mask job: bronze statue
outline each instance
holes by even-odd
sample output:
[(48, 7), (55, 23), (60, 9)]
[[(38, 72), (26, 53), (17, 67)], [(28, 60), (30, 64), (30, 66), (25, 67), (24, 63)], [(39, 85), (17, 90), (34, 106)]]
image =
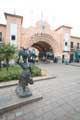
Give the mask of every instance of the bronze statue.
[[(23, 70), (19, 77), (19, 81), (18, 85), (16, 89), (16, 93), (17, 93), (19, 97), (27, 97), (32, 95), (32, 94), (29, 89), (28, 86), (28, 84), (33, 84), (33, 81), (31, 77), (31, 67), (28, 62), (28, 58), (30, 54), (29, 55), (29, 50), (27, 49), (21, 48), (21, 50), (19, 52), (19, 57), (17, 61), (17, 64), (19, 64)], [(22, 57), (23, 61), (24, 62), (20, 62), (20, 57)]]

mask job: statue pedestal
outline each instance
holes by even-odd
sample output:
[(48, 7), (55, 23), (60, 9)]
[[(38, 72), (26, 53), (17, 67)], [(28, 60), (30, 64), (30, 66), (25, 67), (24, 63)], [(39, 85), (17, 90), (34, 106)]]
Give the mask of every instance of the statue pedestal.
[(25, 90), (24, 92), (22, 86), (18, 85), (16, 89), (16, 92), (19, 97), (27, 97), (32, 96), (32, 94), (29, 88), (28, 87), (27, 85)]

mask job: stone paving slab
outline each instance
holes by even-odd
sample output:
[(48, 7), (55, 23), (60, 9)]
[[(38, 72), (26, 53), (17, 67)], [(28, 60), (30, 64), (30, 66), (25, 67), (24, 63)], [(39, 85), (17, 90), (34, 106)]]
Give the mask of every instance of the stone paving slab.
[[(18, 80), (14, 80), (6, 82), (1, 82), (0, 84), (0, 88), (11, 87), (9, 86), (14, 86), (18, 84)], [(34, 77), (33, 80), (35, 82), (44, 80), (48, 80), (56, 78), (56, 76), (54, 75), (50, 75), (52, 76), (46, 76), (38, 77)]]
[[(21, 106), (29, 104), (37, 101), (42, 99), (42, 96), (38, 90), (36, 93), (35, 88), (32, 90), (32, 96), (24, 98), (20, 98), (17, 96), (15, 91), (16, 87), (14, 87), (12, 91), (10, 88), (11, 92), (9, 91), (7, 95), (6, 92), (7, 92), (5, 88), (3, 88), (3, 93), (2, 91), (0, 94), (0, 114), (2, 114), (7, 111), (13, 110), (13, 109), (21, 107)], [(1, 93), (3, 94), (2, 96)]]
[[(17, 108), (8, 112), (3, 113), (5, 114), (0, 115), (0, 120), (80, 120), (80, 67), (74, 67), (70, 65), (58, 64), (43, 64), (39, 66), (46, 68), (51, 76), (51, 74), (56, 74), (56, 79), (47, 80), (47, 81), (45, 80), (33, 83), (35, 84), (31, 86), (29, 86), (32, 92), (33, 90), (35, 93), (36, 94), (40, 92), (43, 97), (43, 99), (37, 102), (34, 102), (34, 103), (22, 106), (19, 108)], [(0, 96), (9, 95), (15, 90), (16, 86), (12, 86), (14, 87), (7, 87), (3, 89), (0, 89)], [(5, 90), (6, 92), (6, 93), (4, 92)], [(0, 103), (1, 105), (1, 101)]]
[(70, 65), (78, 67), (80, 67), (80, 63), (70, 63)]

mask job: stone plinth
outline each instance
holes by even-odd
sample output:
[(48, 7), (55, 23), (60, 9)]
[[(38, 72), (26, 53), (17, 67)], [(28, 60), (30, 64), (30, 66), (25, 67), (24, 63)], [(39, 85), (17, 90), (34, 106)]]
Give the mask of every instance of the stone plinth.
[(16, 91), (16, 86), (12, 86), (14, 87), (4, 88), (3, 87), (0, 91), (0, 114), (3, 114), (4, 112), (12, 110), (22, 106), (25, 105), (35, 102), (42, 99), (42, 96), (39, 91), (36, 90), (35, 87), (31, 88), (30, 89), (32, 93), (32, 96), (31, 96), (24, 98), (19, 98), (16, 94), (15, 89)]
[(28, 86), (27, 85), (24, 92), (22, 86), (18, 85), (16, 89), (16, 92), (19, 97), (28, 97), (32, 96), (32, 94)]

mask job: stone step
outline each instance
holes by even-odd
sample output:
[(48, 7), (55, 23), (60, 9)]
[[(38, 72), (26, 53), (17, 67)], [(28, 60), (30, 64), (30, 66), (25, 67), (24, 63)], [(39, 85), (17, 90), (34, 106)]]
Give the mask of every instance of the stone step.
[[(18, 80), (13, 80), (11, 81), (5, 82), (1, 82), (0, 84), (0, 88), (2, 88), (14, 86), (18, 84)], [(46, 80), (53, 79), (57, 77), (54, 75), (51, 76), (46, 76), (38, 77), (34, 77), (33, 80), (35, 82)]]

